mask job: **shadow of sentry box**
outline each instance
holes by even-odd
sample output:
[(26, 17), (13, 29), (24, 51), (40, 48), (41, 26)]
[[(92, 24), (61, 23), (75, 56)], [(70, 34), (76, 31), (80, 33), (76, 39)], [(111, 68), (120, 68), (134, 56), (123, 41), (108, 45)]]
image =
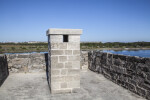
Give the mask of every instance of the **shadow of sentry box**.
[(49, 29), (47, 30), (48, 42), (48, 62), (49, 78), (49, 82), (51, 93), (70, 93), (75, 91), (79, 89), (80, 87), (80, 36), (82, 33), (82, 29)]

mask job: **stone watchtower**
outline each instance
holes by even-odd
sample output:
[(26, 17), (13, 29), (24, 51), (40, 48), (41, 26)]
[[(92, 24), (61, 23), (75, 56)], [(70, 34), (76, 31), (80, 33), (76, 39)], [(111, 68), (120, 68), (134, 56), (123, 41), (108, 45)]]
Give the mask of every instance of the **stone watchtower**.
[(51, 93), (64, 93), (69, 92), (69, 93), (73, 92), (73, 90), (80, 88), (80, 35), (82, 34), (82, 30), (80, 29), (48, 29), (47, 33), (48, 39), (48, 61), (49, 79), (49, 86), (50, 84)]

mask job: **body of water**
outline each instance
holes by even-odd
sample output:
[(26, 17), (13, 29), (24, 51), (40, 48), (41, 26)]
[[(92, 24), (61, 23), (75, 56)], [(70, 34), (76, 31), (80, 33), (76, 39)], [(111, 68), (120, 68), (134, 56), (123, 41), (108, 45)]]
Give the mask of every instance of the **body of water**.
[(115, 54), (119, 54), (133, 56), (145, 57), (149, 57), (150, 59), (150, 50), (130, 50), (132, 51), (128, 50), (117, 51), (111, 50), (103, 50), (103, 52), (109, 52)]
[[(107, 52), (115, 54), (119, 54), (133, 56), (145, 57), (149, 57), (150, 59), (150, 50), (124, 50), (120, 51), (108, 50), (103, 50), (103, 52)], [(24, 54), (29, 53), (27, 52), (25, 53), (4, 53), (7, 54)], [(49, 53), (47, 52), (29, 52), (31, 53)]]

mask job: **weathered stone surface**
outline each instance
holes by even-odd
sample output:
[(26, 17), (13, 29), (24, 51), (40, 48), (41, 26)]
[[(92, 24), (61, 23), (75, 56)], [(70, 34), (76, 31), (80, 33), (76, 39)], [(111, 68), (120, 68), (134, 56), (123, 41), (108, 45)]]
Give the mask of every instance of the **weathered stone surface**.
[(86, 72), (88, 69), (88, 51), (80, 51), (81, 58), (80, 59), (80, 66), (83, 72), (84, 70)]
[(65, 68), (71, 69), (72, 67), (72, 62), (66, 62), (65, 64)]
[(1, 55), (0, 53), (0, 86), (1, 86), (9, 74), (8, 70), (8, 66), (7, 59), (6, 55)]
[(50, 43), (62, 43), (63, 39), (63, 36), (61, 35), (50, 35)]
[(68, 69), (61, 69), (61, 75), (67, 75)]
[(80, 43), (80, 36), (78, 35), (69, 35), (69, 42), (73, 42), (72, 43), (76, 42)]
[(80, 61), (80, 56), (68, 56), (68, 61)]
[[(62, 34), (61, 35), (67, 34), (72, 35), (78, 35), (82, 34), (82, 29), (55, 29), (51, 28), (49, 29), (48, 29), (46, 34), (52, 36), (54, 35), (55, 36)], [(54, 38), (53, 36), (54, 40), (55, 39), (59, 37)]]
[[(8, 54), (7, 57), (8, 66), (9, 72), (17, 73), (20, 72), (44, 72), (46, 70), (46, 66), (48, 63), (48, 54), (46, 53), (44, 54), (37, 53), (33, 54)], [(72, 65), (72, 61), (64, 63), (62, 62), (63, 63), (58, 63), (58, 56), (52, 56), (53, 59), (51, 59), (51, 66), (52, 64), (51, 68), (54, 69), (65, 68), (63, 67), (68, 68), (74, 68), (78, 66), (75, 66), (76, 63)], [(88, 52), (86, 51), (81, 51), (81, 62), (80, 60), (81, 65), (80, 65), (82, 70), (83, 68), (84, 70), (84, 66), (87, 71), (88, 61)], [(72, 50), (65, 50), (65, 55), (72, 55)], [(147, 77), (148, 79), (150, 78), (148, 77)]]
[[(32, 53), (34, 54), (30, 54), (29, 57), (32, 56), (30, 57), (35, 58), (39, 57), (43, 58), (47, 55), (39, 53)], [(19, 54), (18, 53), (18, 55), (19, 55)]]
[[(74, 93), (67, 94), (69, 93), (63, 94), (50, 94), (50, 91), (47, 82), (47, 78), (44, 71), (44, 73), (28, 73), (26, 74), (24, 73), (10, 74), (9, 77), (8, 77), (0, 88), (0, 99), (3, 100), (26, 100), (147, 100), (127, 90), (112, 82), (105, 78), (104, 77), (103, 75), (89, 71), (87, 72), (82, 72), (81, 75), (81, 83), (80, 87), (82, 88), (76, 88), (72, 89), (72, 92)], [(55, 90), (60, 90), (60, 83), (59, 85), (56, 81), (52, 86)], [(150, 94), (149, 96), (146, 98), (150, 98)]]
[(80, 75), (76, 75), (72, 76), (73, 80), (71, 81), (80, 81)]
[(80, 75), (80, 69), (68, 69), (68, 75)]
[(80, 50), (80, 43), (68, 43), (68, 49), (71, 50)]
[(51, 43), (50, 47), (51, 45), (51, 50), (64, 50), (62, 49), (66, 50), (67, 48), (67, 43)]
[(67, 48), (67, 43), (59, 43), (59, 48), (57, 48), (61, 50), (62, 49), (66, 50)]
[(150, 100), (150, 91), (147, 91), (146, 99), (147, 98), (149, 100)]
[(65, 54), (63, 50), (51, 50), (51, 55), (64, 55)]
[(64, 68), (64, 63), (51, 63), (51, 69), (59, 69)]
[(51, 56), (51, 63), (49, 64), (51, 64), (54, 63), (52, 64), (58, 63), (58, 56)]
[(28, 58), (29, 56), (29, 54), (20, 54), (16, 57), (21, 58)]
[(7, 55), (8, 59), (13, 59), (17, 57), (19, 55), (15, 54), (9, 54), (11, 55)]
[(73, 50), (73, 55), (80, 55), (80, 50)]
[(19, 72), (26, 72), (24, 73), (29, 72), (44, 72), (46, 70), (46, 66), (48, 63), (48, 55), (47, 53), (43, 54), (37, 53), (33, 53), (35, 54), (8, 54), (7, 57), (9, 71), (14, 73)]
[(65, 82), (65, 76), (51, 76), (51, 83), (60, 82)]
[(51, 50), (55, 50), (59, 49), (59, 44), (57, 43), (51, 43), (50, 47), (51, 45)]
[(56, 90), (56, 89), (51, 92), (55, 94), (67, 93), (71, 93), (72, 92), (71, 89), (68, 89), (64, 88), (66, 89), (62, 89)]
[(113, 54), (100, 52), (101, 51), (91, 51), (88, 53), (89, 59), (89, 69), (91, 70), (102, 74), (107, 78), (127, 89), (142, 96), (146, 98), (148, 98), (148, 100), (150, 100), (148, 96), (149, 96), (150, 86), (149, 75), (150, 77), (150, 69), (149, 64), (150, 58), (142, 58), (129, 56)]
[[(50, 85), (51, 89), (52, 94), (53, 93), (57, 93), (72, 92), (73, 89), (79, 87), (78, 85), (69, 83), (68, 82), (67, 80), (75, 80), (80, 83), (79, 76), (78, 79), (74, 79), (73, 76), (80, 75), (80, 35), (82, 32), (82, 30), (76, 29), (50, 29), (47, 31), (49, 50), (49, 62), (48, 60), (49, 66), (49, 72), (51, 72), (49, 75), (50, 83), (56, 82), (60, 83), (61, 88), (59, 89), (53, 89)], [(62, 63), (64, 64), (64, 68), (59, 67), (60, 73), (61, 74), (56, 74), (58, 73), (52, 71), (57, 71), (53, 69), (56, 68), (58, 63)], [(52, 56), (56, 56), (59, 58), (57, 59)], [(68, 89), (68, 84), (69, 84), (69, 88)], [(57, 75), (57, 77), (53, 77), (56, 76)], [(71, 76), (73, 77), (70, 77)], [(72, 81), (71, 82), (73, 83)]]
[(53, 89), (60, 89), (60, 83), (54, 82), (56, 83), (52, 83), (51, 86)]
[(60, 69), (55, 70), (57, 69), (54, 70), (53, 68), (51, 71), (51, 75), (54, 76), (59, 76), (60, 74)]
[(59, 62), (66, 62), (67, 60), (67, 56), (59, 56)]
[(67, 88), (67, 83), (65, 82), (63, 83), (61, 83), (61, 88)]
[(65, 55), (72, 55), (72, 50), (65, 50)]
[(73, 61), (72, 64), (72, 68), (75, 69), (80, 69), (80, 61)]
[(73, 82), (68, 82), (68, 88), (80, 88), (80, 81), (71, 81)]

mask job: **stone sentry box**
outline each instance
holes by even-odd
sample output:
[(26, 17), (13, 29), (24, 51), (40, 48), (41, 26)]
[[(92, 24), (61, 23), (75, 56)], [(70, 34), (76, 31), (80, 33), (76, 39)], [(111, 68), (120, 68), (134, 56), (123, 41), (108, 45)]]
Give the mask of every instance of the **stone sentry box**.
[(80, 29), (48, 29), (47, 33), (48, 39), (48, 62), (49, 78), (49, 82), (51, 93), (70, 93), (80, 88), (80, 35), (82, 34), (82, 30)]

